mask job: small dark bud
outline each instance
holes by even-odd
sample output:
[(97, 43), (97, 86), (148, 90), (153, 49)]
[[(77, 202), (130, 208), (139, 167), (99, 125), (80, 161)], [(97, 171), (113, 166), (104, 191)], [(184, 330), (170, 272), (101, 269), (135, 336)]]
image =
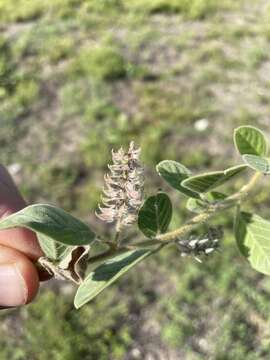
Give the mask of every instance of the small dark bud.
[(219, 245), (219, 241), (223, 236), (223, 232), (221, 226), (216, 228), (209, 228), (208, 233), (201, 238), (197, 238), (191, 237), (188, 239), (182, 240), (178, 240), (177, 245), (182, 257), (183, 256), (193, 256), (197, 261), (202, 262), (200, 257), (204, 255), (207, 256), (213, 253), (217, 249)]

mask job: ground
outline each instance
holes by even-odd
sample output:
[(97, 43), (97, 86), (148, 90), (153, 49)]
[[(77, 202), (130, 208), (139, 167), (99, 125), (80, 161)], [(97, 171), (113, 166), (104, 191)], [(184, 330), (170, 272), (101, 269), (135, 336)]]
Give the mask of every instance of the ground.
[[(240, 162), (232, 143), (233, 127), (244, 124), (258, 125), (269, 137), (270, 3), (265, 0), (216, 1), (212, 0), (129, 0), (62, 0), (39, 2), (32, 0), (0, 0), (0, 128), (1, 162), (7, 165), (28, 202), (48, 202), (64, 208), (81, 218), (109, 237), (111, 228), (105, 227), (93, 214), (100, 198), (106, 164), (110, 161), (110, 151), (133, 140), (142, 147), (142, 155), (146, 173), (146, 194), (152, 194), (160, 187), (169, 191), (175, 210), (172, 228), (179, 225), (190, 216), (185, 209), (185, 198), (167, 187), (155, 173), (155, 164), (162, 159), (176, 159), (198, 173), (205, 170), (219, 170)], [(0, 359), (58, 360), (93, 359), (146, 359), (193, 360), (268, 359), (270, 352), (269, 319), (270, 279), (254, 272), (238, 253), (232, 234), (232, 216), (230, 212), (215, 221), (225, 226), (225, 236), (219, 253), (200, 264), (192, 259), (181, 259), (175, 249), (169, 249), (144, 263), (80, 311), (75, 311), (72, 306), (73, 286), (51, 282), (44, 286), (36, 302), (24, 308), (1, 313)], [(254, 206), (263, 217), (270, 215), (267, 182), (265, 178), (246, 207)], [(240, 177), (224, 191), (241, 186), (245, 179)]]

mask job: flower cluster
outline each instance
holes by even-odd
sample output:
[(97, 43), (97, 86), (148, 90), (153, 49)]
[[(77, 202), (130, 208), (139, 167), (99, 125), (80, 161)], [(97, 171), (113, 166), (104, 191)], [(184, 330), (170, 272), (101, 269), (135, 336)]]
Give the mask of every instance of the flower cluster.
[(131, 142), (128, 150), (126, 153), (121, 147), (117, 152), (112, 151), (112, 156), (113, 164), (108, 166), (110, 173), (104, 176), (105, 184), (103, 189), (102, 206), (99, 205), (99, 209), (95, 214), (102, 220), (109, 223), (116, 222), (116, 229), (118, 233), (124, 225), (126, 226), (136, 222), (139, 209), (143, 200), (143, 185), (144, 181), (143, 176), (143, 168), (139, 160), (140, 148), (135, 148), (134, 142)]

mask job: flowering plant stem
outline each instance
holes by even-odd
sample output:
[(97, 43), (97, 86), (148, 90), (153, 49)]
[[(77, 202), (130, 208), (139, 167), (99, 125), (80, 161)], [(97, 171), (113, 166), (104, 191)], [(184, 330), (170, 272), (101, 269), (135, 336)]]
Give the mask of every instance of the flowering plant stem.
[[(219, 213), (233, 207), (237, 206), (240, 202), (244, 201), (250, 192), (254, 187), (258, 181), (262, 174), (257, 171), (252, 177), (248, 183), (246, 184), (238, 191), (224, 200), (208, 206), (205, 211), (194, 217), (189, 221), (185, 224), (177, 229), (163, 234), (157, 235), (155, 238), (142, 241), (136, 242), (131, 245), (120, 246), (119, 243), (107, 250), (97, 255), (90, 257), (88, 261), (90, 264), (95, 263), (108, 258), (112, 257), (112, 255), (116, 255), (121, 254), (129, 250), (135, 250), (144, 247), (157, 246), (156, 252), (157, 251), (161, 250), (164, 246), (175, 242), (179, 238), (185, 236), (197, 227), (205, 223), (214, 216)], [(119, 238), (119, 232), (117, 232), (117, 238)]]

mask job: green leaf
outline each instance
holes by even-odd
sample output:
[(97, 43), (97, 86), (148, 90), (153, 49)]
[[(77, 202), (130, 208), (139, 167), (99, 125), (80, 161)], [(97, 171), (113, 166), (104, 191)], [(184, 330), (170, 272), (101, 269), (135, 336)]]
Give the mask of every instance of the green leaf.
[(227, 195), (221, 192), (216, 191), (212, 191), (204, 195), (204, 199), (205, 199), (210, 203), (215, 203), (219, 201), (221, 201), (225, 199), (226, 199)]
[(185, 166), (175, 161), (169, 160), (165, 160), (161, 162), (156, 166), (156, 169), (158, 173), (170, 186), (186, 195), (190, 197), (197, 198), (199, 197), (197, 193), (189, 190), (181, 185), (181, 182), (187, 178), (191, 175), (191, 171), (185, 167)]
[(253, 268), (258, 271), (265, 274), (270, 274), (270, 222), (264, 219), (257, 215), (244, 212), (238, 212), (236, 216), (235, 225), (235, 235), (238, 247), (243, 256), (245, 256)]
[(234, 141), (236, 148), (241, 155), (248, 154), (260, 156), (265, 156), (267, 153), (267, 142), (263, 133), (258, 129), (252, 126), (241, 126), (236, 128), (234, 132)]
[(261, 172), (265, 174), (270, 174), (270, 162), (269, 158), (262, 157), (254, 155), (252, 155), (246, 154), (242, 156), (243, 159), (249, 167), (257, 171)]
[(155, 237), (158, 233), (162, 233), (166, 232), (171, 220), (172, 214), (172, 205), (170, 199), (167, 194), (160, 191), (157, 195), (149, 197), (144, 203), (142, 207), (139, 212), (138, 219), (138, 224), (139, 228), (145, 236), (150, 237)]
[(248, 167), (245, 165), (239, 165), (228, 169), (224, 171), (220, 171), (212, 172), (207, 173), (191, 177), (187, 179), (182, 182), (182, 186), (183, 186), (191, 190), (199, 193), (203, 193), (208, 192), (213, 189), (223, 184), (229, 180), (236, 175), (240, 173)]
[(205, 201), (199, 199), (189, 198), (186, 204), (186, 208), (190, 211), (196, 213), (200, 213), (204, 211), (207, 208), (208, 204), (204, 202)]
[(52, 260), (56, 260), (62, 257), (60, 256), (71, 246), (67, 246), (63, 244), (59, 243), (55, 241), (51, 238), (41, 233), (40, 232), (37, 236), (40, 246), (43, 252), (46, 256), (48, 258)]
[(187, 202), (186, 207), (189, 211), (196, 213), (200, 213), (204, 211), (210, 205), (223, 200), (227, 197), (225, 194), (218, 192), (213, 191), (206, 194), (205, 195), (203, 199), (199, 199), (189, 198)]
[(22, 227), (27, 228), (39, 234), (41, 234), (58, 242), (67, 245), (87, 245), (95, 239), (95, 235), (86, 224), (72, 216), (63, 210), (47, 204), (37, 204), (35, 205), (31, 205), (3, 219), (0, 223), (0, 230), (15, 227)]
[(77, 309), (84, 305), (95, 297), (102, 291), (117, 280), (121, 276), (123, 275), (138, 263), (150, 255), (154, 252), (154, 250), (144, 249), (139, 250), (134, 250), (126, 252), (111, 259), (99, 266), (92, 272), (88, 275), (78, 289), (74, 300), (74, 304)]

